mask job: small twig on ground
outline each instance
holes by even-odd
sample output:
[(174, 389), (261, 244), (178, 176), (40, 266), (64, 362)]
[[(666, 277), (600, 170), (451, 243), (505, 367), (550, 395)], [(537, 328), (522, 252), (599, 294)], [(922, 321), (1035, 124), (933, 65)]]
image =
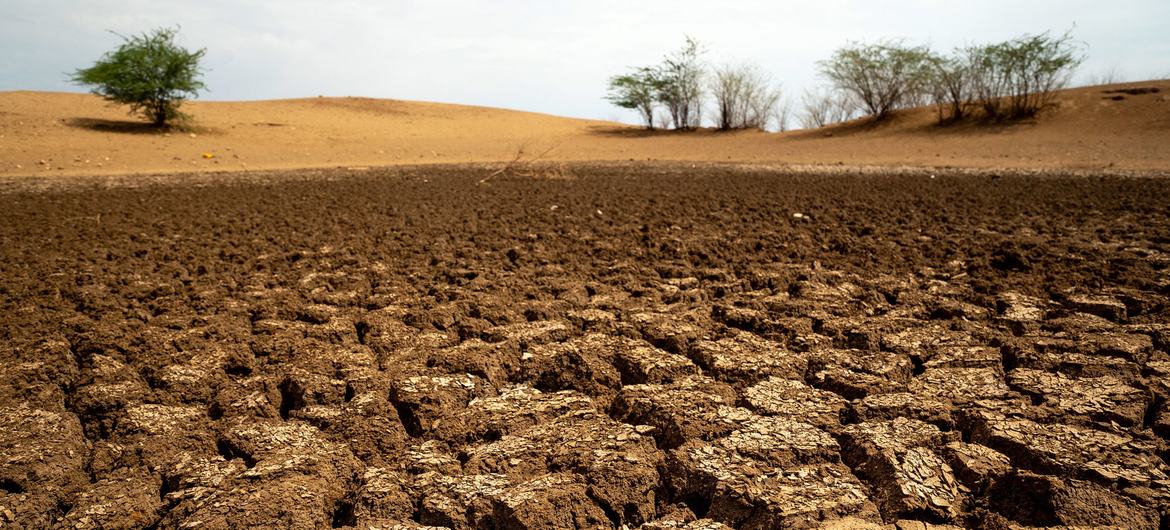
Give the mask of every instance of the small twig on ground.
[(500, 175), (509, 175), (530, 178), (537, 178), (543, 176), (562, 179), (571, 177), (565, 164), (557, 163), (552, 167), (540, 167), (540, 163), (553, 151), (559, 146), (555, 145), (551, 146), (530, 159), (526, 159), (528, 144), (527, 141), (519, 147), (511, 160), (479, 181), (479, 184), (483, 184)]
[(493, 172), (479, 181), (479, 184), (483, 184), (495, 177), (505, 173), (510, 170), (523, 159), (528, 143), (524, 142), (517, 150), (512, 160), (508, 162), (501, 168)]
[(64, 221), (86, 221), (91, 220), (95, 222), (95, 224), (100, 224), (102, 215), (100, 213), (92, 216), (78, 216), (65, 218)]

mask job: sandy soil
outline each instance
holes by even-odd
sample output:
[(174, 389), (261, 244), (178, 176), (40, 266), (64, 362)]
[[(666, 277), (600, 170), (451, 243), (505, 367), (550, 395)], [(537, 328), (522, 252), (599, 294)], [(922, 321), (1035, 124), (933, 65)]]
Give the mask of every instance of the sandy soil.
[[(402, 164), (492, 162), (511, 159), (523, 148), (529, 156), (559, 161), (642, 160), (730, 161), (739, 163), (1097, 169), (1170, 170), (1170, 81), (1149, 82), (1072, 90), (1063, 95), (1057, 107), (1036, 122), (994, 127), (968, 125), (935, 127), (931, 111), (909, 111), (879, 128), (853, 123), (824, 130), (771, 134), (756, 132), (645, 133), (635, 128), (614, 124), (487, 108), (358, 98), (326, 98), (249, 102), (190, 102), (186, 109), (194, 118), (190, 131), (160, 133), (133, 121), (124, 111), (89, 95), (24, 92), (0, 93), (0, 175), (81, 175), (382, 166)], [(1110, 91), (1154, 87), (1158, 93), (1129, 94)]]

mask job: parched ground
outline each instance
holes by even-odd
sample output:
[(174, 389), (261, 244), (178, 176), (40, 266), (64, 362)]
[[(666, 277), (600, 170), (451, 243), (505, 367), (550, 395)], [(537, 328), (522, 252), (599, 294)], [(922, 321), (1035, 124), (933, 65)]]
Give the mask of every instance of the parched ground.
[(6, 183), (0, 200), (0, 526), (19, 528), (631, 528), (664, 529), (979, 526), (1106, 526), (1159, 529), (1170, 526), (1170, 183), (1167, 179), (980, 172), (791, 173), (709, 165), (582, 165), (497, 173), (482, 167), (442, 167), (122, 182), (87, 180), (35, 188), (26, 180)]
[(626, 125), (490, 108), (382, 99), (321, 97), (287, 100), (238, 102), (190, 101), (183, 108), (194, 117), (185, 130), (157, 130), (93, 95), (37, 92), (0, 92), (0, 177), (43, 177), (272, 170), (464, 163), (492, 163), (522, 155), (524, 159), (560, 162), (605, 161), (666, 161), (885, 166), (1168, 171), (1170, 160), (1170, 79), (1080, 88), (1059, 92), (1055, 103), (1036, 119), (1007, 124), (965, 123), (938, 126), (935, 108), (904, 109), (877, 126), (863, 119), (822, 129), (777, 133), (700, 131), (651, 133)]

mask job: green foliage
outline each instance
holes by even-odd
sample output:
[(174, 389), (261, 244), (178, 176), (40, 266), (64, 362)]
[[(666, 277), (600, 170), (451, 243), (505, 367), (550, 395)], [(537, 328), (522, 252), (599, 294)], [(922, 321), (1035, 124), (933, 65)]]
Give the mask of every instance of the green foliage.
[(703, 81), (706, 74), (701, 58), (703, 52), (700, 42), (687, 36), (684, 46), (676, 52), (665, 57), (662, 64), (636, 68), (631, 73), (612, 77), (609, 81), (609, 91), (606, 99), (617, 106), (637, 111), (647, 128), (654, 129), (655, 111), (658, 105), (664, 106), (670, 116), (671, 124), (677, 129), (687, 129), (698, 127), (701, 122), (703, 91)]
[(1031, 117), (1052, 102), (1056, 91), (1066, 86), (1073, 72), (1084, 60), (1081, 48), (1067, 32), (1058, 37), (1051, 37), (1048, 32), (1037, 35), (1027, 35), (1000, 43), (970, 47), (961, 51), (972, 72), (973, 97), (990, 119), (1014, 119)]
[(890, 112), (916, 100), (931, 78), (929, 49), (924, 46), (907, 46), (899, 41), (874, 44), (852, 44), (837, 50), (831, 58), (818, 63), (821, 75), (831, 82), (837, 90), (851, 94), (866, 108), (870, 116), (878, 120), (886, 118)]
[(967, 57), (960, 55), (948, 57), (932, 55), (930, 59), (932, 78), (932, 98), (937, 107), (940, 122), (961, 120), (968, 115), (973, 106), (974, 82), (974, 74), (973, 69)]
[(703, 89), (703, 81), (706, 75), (706, 70), (701, 60), (704, 50), (700, 42), (687, 35), (684, 46), (674, 53), (666, 57), (656, 71), (661, 84), (657, 99), (666, 107), (675, 129), (689, 129), (697, 127), (701, 124)]
[[(900, 42), (888, 42), (870, 45), (852, 44), (836, 51), (831, 59), (818, 63), (821, 75), (831, 81), (835, 90), (853, 97), (876, 119), (883, 119), (894, 109), (924, 103), (928, 97), (937, 107), (940, 122), (964, 119), (980, 109), (985, 117), (994, 120), (1015, 119), (1031, 117), (1052, 103), (1056, 91), (1066, 85), (1076, 67), (1083, 61), (1080, 48), (1067, 32), (1056, 38), (1047, 34), (1027, 35), (1004, 42), (958, 49), (948, 56), (937, 55), (924, 46), (907, 46)], [(815, 111), (827, 106), (813, 101), (805, 106)], [(819, 112), (810, 112), (810, 122), (820, 123)]]
[(165, 126), (167, 122), (185, 117), (179, 111), (179, 106), (189, 96), (194, 96), (206, 86), (199, 80), (201, 73), (198, 63), (207, 50), (203, 49), (191, 52), (175, 44), (174, 40), (178, 29), (160, 28), (139, 36), (123, 37), (124, 42), (116, 49), (107, 53), (91, 67), (77, 70), (71, 80), (77, 84), (93, 86), (92, 92), (116, 103), (129, 105), (133, 114), (141, 113), (156, 126)]
[(637, 111), (648, 129), (654, 130), (654, 119), (655, 105), (658, 100), (658, 95), (662, 89), (662, 84), (654, 68), (642, 67), (628, 74), (611, 77), (609, 81), (609, 91), (606, 99), (616, 106)]

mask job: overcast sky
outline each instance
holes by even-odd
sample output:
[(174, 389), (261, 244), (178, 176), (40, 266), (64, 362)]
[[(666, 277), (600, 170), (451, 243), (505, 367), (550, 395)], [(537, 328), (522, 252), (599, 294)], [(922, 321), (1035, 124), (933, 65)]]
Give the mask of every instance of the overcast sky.
[(819, 0), (813, 1), (585, 0), (382, 0), (0, 0), (0, 90), (22, 89), (84, 91), (67, 83), (68, 72), (88, 65), (122, 41), (106, 30), (132, 35), (158, 26), (181, 25), (180, 43), (191, 48), (207, 48), (205, 81), (210, 89), (200, 99), (231, 100), (350, 95), (485, 105), (596, 119), (634, 119), (603, 101), (607, 78), (631, 66), (653, 64), (691, 35), (707, 44), (711, 63), (753, 61), (772, 74), (792, 94), (818, 83), (815, 63), (848, 41), (903, 38), (945, 51), (957, 45), (1002, 40), (1026, 33), (1074, 29), (1074, 37), (1088, 45), (1088, 60), (1080, 69), (1080, 80), (1113, 72), (1127, 80), (1170, 77), (1170, 0)]

